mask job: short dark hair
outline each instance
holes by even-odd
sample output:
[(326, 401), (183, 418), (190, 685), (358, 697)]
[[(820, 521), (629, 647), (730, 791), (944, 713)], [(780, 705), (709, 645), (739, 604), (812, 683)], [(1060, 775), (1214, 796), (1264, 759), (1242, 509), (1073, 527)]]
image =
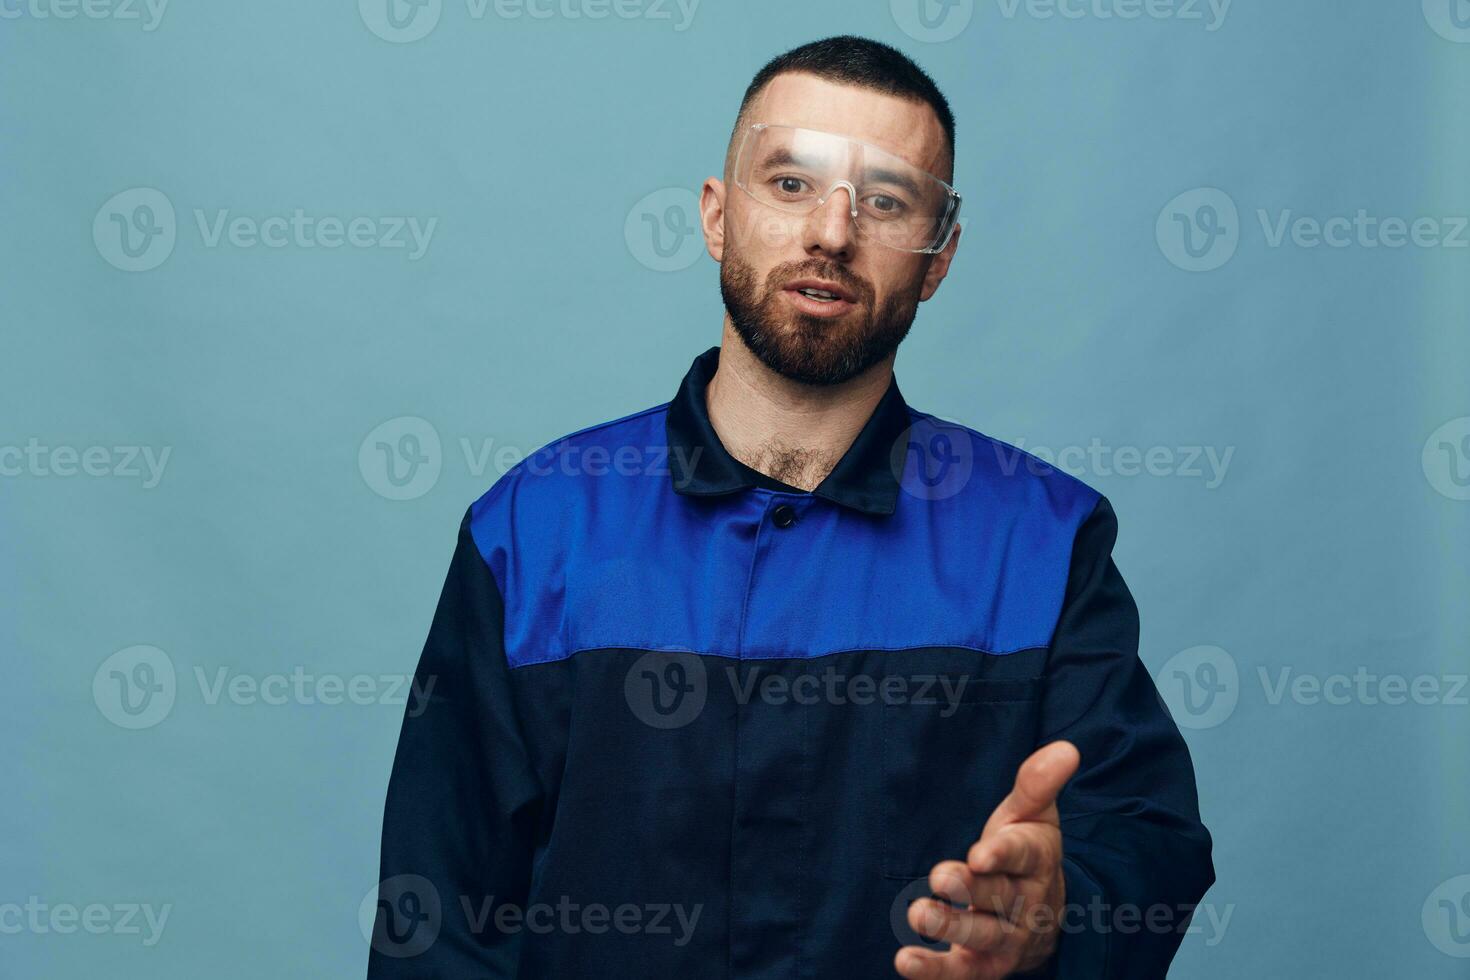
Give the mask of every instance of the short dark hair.
[(732, 133), (731, 143), (739, 135), (748, 106), (776, 75), (797, 72), (811, 74), (830, 81), (859, 86), (925, 103), (933, 109), (945, 134), (951, 165), (954, 161), (955, 121), (948, 102), (931, 77), (913, 61), (894, 47), (871, 39), (850, 35), (840, 35), (807, 43), (774, 57), (759, 70), (745, 91)]

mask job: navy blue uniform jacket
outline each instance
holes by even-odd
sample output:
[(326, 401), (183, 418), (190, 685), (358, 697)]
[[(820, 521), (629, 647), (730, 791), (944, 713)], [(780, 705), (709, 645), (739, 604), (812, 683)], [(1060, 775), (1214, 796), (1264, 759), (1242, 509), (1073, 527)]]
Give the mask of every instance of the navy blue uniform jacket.
[(911, 936), (902, 916), (935, 862), (963, 858), (1029, 753), (1054, 738), (1077, 744), (1082, 766), (1059, 798), (1068, 906), (1052, 976), (1130, 980), (1164, 976), (1194, 905), (1215, 879), (1188, 751), (1138, 656), (1137, 609), (1111, 557), (1117, 525), (1108, 500), (1079, 480), (972, 430), (908, 408), (894, 379), (856, 440), (822, 484), (808, 494), (758, 473), (727, 454), (710, 425), (703, 396), (720, 349), (698, 356), (670, 402), (574, 433), (521, 460), (468, 509), (416, 673), (429, 699), (406, 710), (386, 798), (370, 978), (893, 978), (892, 955)]

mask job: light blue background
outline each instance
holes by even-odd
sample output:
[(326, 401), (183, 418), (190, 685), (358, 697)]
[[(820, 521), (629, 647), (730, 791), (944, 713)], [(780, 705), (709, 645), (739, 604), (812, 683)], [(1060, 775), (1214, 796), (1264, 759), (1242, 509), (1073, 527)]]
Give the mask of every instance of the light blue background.
[[(0, 352), (0, 447), (168, 447), (163, 477), (60, 475), (28, 465), (0, 478), (4, 684), (0, 686), (0, 904), (170, 906), (162, 936), (0, 931), (0, 974), (9, 977), (356, 977), (366, 961), (357, 907), (375, 883), (379, 824), (401, 705), (209, 702), (195, 675), (403, 676), (415, 664), (464, 508), (513, 459), (574, 429), (668, 400), (693, 356), (719, 339), (717, 268), (697, 247), (661, 264), (644, 223), (718, 170), (739, 94), (766, 57), (818, 35), (855, 31), (900, 45), (932, 73), (954, 104), (967, 223), (953, 273), (903, 346), (896, 373), (911, 404), (1027, 447), (1206, 447), (1233, 454), (1219, 484), (1187, 472), (1125, 476), (1089, 463), (1069, 468), (1112, 497), (1121, 522), (1117, 559), (1143, 611), (1143, 653), (1183, 724), (1186, 695), (1166, 661), (1199, 645), (1236, 676), (1234, 710), (1187, 729), (1220, 876), (1207, 899), (1229, 927), (1186, 937), (1173, 976), (1470, 977), (1436, 897), (1462, 897), (1470, 874), (1470, 706), (1273, 701), (1258, 675), (1398, 674), (1446, 679), (1470, 671), (1470, 507), (1446, 467), (1470, 462), (1426, 441), (1470, 414), (1470, 248), (1271, 245), (1257, 213), (1447, 219), (1470, 214), (1470, 33), (1416, 3), (1235, 0), (1222, 21), (1157, 16), (1065, 18), (995, 0), (952, 9), (967, 25), (945, 42), (910, 37), (887, 3), (701, 2), (684, 30), (672, 19), (473, 16), (465, 0), (445, 0), (432, 32), (407, 44), (382, 39), (352, 2), (173, 3), (160, 20), (0, 18)], [(438, 219), (428, 249), (207, 246), (193, 212), (263, 219), (302, 208), (309, 216)], [(92, 680), (111, 654), (141, 644), (161, 649), (177, 673), (177, 701), (164, 719), (140, 731), (117, 726)], [(1233, 257), (1210, 272), (1181, 270), (1166, 203), (1195, 188), (1219, 188), (1238, 209)], [(358, 454), (370, 431), (399, 417), (422, 417), (440, 439), (438, 479), (405, 501)], [(177, 211), (175, 249), (151, 271), (124, 272), (105, 202), (130, 188), (157, 188)]]

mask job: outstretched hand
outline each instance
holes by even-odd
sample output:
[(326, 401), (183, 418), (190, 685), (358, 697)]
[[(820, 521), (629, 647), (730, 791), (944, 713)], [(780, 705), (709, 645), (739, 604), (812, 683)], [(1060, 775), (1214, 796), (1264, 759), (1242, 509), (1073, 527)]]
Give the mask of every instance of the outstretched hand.
[(954, 905), (924, 897), (913, 902), (908, 909), (908, 924), (919, 934), (951, 944), (947, 952), (906, 945), (895, 955), (896, 972), (910, 980), (999, 980), (1014, 973), (1032, 971), (1044, 965), (1056, 949), (1057, 929), (1066, 894), (1062, 869), (1062, 842), (1056, 798), (1081, 763), (1079, 752), (1069, 741), (1053, 741), (1034, 752), (1020, 765), (1012, 790), (991, 814), (963, 862), (949, 859), (934, 866), (929, 875), (930, 890)]

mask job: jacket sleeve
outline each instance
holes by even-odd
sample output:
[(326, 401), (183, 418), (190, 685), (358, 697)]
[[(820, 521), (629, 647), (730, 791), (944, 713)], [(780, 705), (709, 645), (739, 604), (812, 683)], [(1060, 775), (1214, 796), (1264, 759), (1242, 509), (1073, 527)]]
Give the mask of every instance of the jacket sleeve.
[(542, 795), (517, 717), (503, 642), (504, 606), (498, 587), (472, 536), (467, 511), (415, 676), (413, 692), (405, 711), (387, 791), (382, 830), (380, 876), (367, 973), (369, 979), (514, 977), (520, 929), (498, 929), (495, 911), (507, 902), (524, 909)]
[(1194, 775), (1188, 749), (1138, 654), (1139, 624), (1137, 607), (1111, 556), (1118, 524), (1108, 499), (1101, 497), (1075, 537), (1064, 604), (1049, 651), (1041, 744), (1062, 738), (1073, 742), (1080, 751), (1081, 765), (1058, 799), (1063, 842), (1066, 903), (1057, 952), (1044, 974), (1070, 980), (1148, 980), (1165, 977), (1195, 906), (1215, 880), (1210, 836), (1200, 819)]

